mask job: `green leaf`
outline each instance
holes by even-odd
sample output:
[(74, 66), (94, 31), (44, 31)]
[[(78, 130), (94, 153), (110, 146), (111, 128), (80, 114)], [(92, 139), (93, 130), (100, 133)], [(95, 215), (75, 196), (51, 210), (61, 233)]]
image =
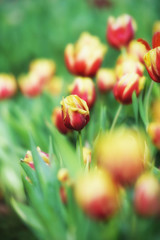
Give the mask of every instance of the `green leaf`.
[(141, 118), (145, 126), (146, 126), (146, 122), (145, 109), (143, 104), (142, 95), (143, 94), (140, 94), (139, 99), (139, 109)]
[(132, 95), (132, 104), (135, 118), (136, 122), (137, 125), (138, 123), (138, 99), (137, 98), (135, 90)]

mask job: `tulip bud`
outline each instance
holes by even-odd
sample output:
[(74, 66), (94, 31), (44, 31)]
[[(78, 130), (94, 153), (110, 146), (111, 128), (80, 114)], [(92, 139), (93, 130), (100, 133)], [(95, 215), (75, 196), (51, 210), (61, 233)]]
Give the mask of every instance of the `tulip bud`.
[(110, 133), (108, 133), (101, 137), (97, 143), (96, 148), (96, 158), (99, 165), (105, 169), (110, 172), (116, 182), (122, 185), (129, 185), (133, 183), (137, 178), (144, 170), (148, 161), (148, 157), (146, 153), (146, 149), (145, 138), (139, 133), (131, 129), (124, 128), (120, 128), (115, 130)]
[(53, 112), (52, 115), (52, 121), (56, 127), (59, 131), (60, 132), (63, 134), (66, 134), (71, 131), (71, 130), (67, 128), (64, 124), (63, 118), (62, 115), (62, 109), (60, 107), (56, 107)]
[(69, 178), (69, 174), (67, 169), (65, 168), (61, 168), (58, 172), (58, 173), (57, 177), (59, 181), (63, 183), (64, 182), (66, 182)]
[(78, 179), (75, 185), (75, 197), (78, 203), (85, 213), (91, 217), (96, 219), (103, 220), (108, 218), (115, 214), (118, 209), (120, 205), (119, 190), (117, 186), (116, 186), (109, 173), (100, 171), (96, 172), (91, 172), (86, 175), (83, 176)]
[(160, 122), (153, 122), (151, 123), (150, 123), (147, 130), (148, 130), (148, 133), (154, 145), (159, 149), (160, 149)]
[[(31, 151), (27, 151), (27, 152), (24, 159), (20, 160), (23, 162), (27, 164), (32, 168), (35, 169), (32, 155)], [(38, 147), (37, 146), (37, 150), (40, 156), (48, 166), (50, 162), (49, 161), (49, 155), (47, 153), (40, 151), (42, 150)]]
[(115, 48), (119, 49), (128, 45), (128, 44), (134, 37), (135, 32), (136, 28), (136, 24), (133, 18), (130, 16), (126, 14), (120, 16), (116, 19), (113, 17), (109, 17), (108, 22), (106, 37), (110, 45)]
[(36, 75), (38, 75), (39, 80), (40, 78), (41, 83), (45, 83), (49, 81), (53, 76), (55, 72), (56, 66), (53, 60), (45, 59), (37, 59), (33, 61), (30, 64), (30, 71), (34, 73)]
[(115, 97), (117, 101), (123, 104), (128, 104), (132, 103), (132, 96), (133, 92), (136, 92), (137, 98), (138, 96), (143, 88), (144, 88), (145, 78), (144, 76), (142, 77), (135, 73), (128, 73), (126, 74), (120, 78), (120, 79), (115, 85), (113, 91)]
[(90, 118), (89, 114), (89, 110), (86, 102), (76, 95), (70, 95), (61, 101), (62, 109), (62, 115), (64, 123), (67, 128), (79, 131), (83, 128), (85, 127), (85, 126), (88, 122)]
[(114, 85), (116, 82), (115, 73), (112, 69), (102, 68), (98, 70), (96, 77), (97, 81), (97, 85), (99, 90), (101, 93), (105, 93), (113, 89)]
[[(144, 65), (140, 62), (138, 61), (137, 57), (136, 57), (132, 55), (126, 55), (125, 57), (121, 55), (118, 59), (117, 62), (115, 70), (115, 72), (117, 80), (118, 80), (124, 75), (128, 73), (136, 73), (140, 76), (143, 76), (144, 69)], [(145, 45), (140, 44), (143, 46)]]
[(154, 121), (154, 122), (157, 121), (155, 122), (160, 122), (160, 98), (159, 98), (157, 99), (153, 102), (153, 103), (151, 107), (151, 114)]
[(43, 85), (40, 78), (39, 77), (39, 76), (33, 73), (28, 73), (28, 74), (20, 76), (19, 81), (19, 86), (21, 91), (25, 96), (30, 97), (34, 97), (42, 93), (43, 87)]
[(146, 53), (147, 53), (147, 49), (146, 48), (142, 43), (135, 40), (132, 40), (129, 44), (127, 50), (128, 54), (130, 54), (137, 57), (140, 62), (143, 63), (144, 63), (144, 62), (143, 58)]
[(160, 32), (160, 21), (156, 21), (153, 25), (153, 29), (152, 30), (153, 34), (157, 32)]
[(61, 200), (63, 204), (67, 204), (67, 194), (64, 186), (61, 186), (60, 188), (60, 192), (59, 192)]
[(15, 94), (17, 90), (17, 86), (16, 81), (13, 75), (12, 75), (1, 73), (0, 76), (0, 100), (6, 99), (11, 97)]
[(85, 32), (83, 33), (82, 33), (78, 41), (74, 45), (72, 44), (68, 44), (65, 50), (65, 62), (68, 69), (72, 74), (81, 76), (90, 77), (94, 76), (99, 68), (102, 62), (107, 49), (106, 46), (101, 43), (98, 37), (93, 36), (86, 32)]
[(158, 215), (158, 213), (160, 205), (160, 183), (159, 183), (157, 178), (152, 174), (148, 172), (148, 173), (143, 174), (138, 180), (135, 187), (134, 196), (134, 205), (137, 212), (138, 213), (141, 215), (146, 216), (153, 216)]
[(70, 85), (69, 90), (71, 94), (79, 96), (81, 99), (85, 100), (89, 108), (91, 108), (93, 105), (96, 99), (96, 93), (95, 86), (91, 78), (83, 77), (77, 77), (74, 81), (72, 85)]
[(87, 147), (83, 147), (83, 158), (84, 164), (91, 163), (91, 149)]
[(47, 84), (46, 82), (45, 89), (47, 92), (48, 92), (52, 95), (57, 96), (61, 94), (63, 85), (63, 79), (60, 77), (54, 76), (56, 77), (53, 77)]

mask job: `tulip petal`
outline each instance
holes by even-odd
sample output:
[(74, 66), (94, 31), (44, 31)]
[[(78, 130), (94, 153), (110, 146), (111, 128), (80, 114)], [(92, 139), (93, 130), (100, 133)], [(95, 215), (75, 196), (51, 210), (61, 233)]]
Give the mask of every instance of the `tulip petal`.
[(143, 44), (146, 48), (146, 50), (149, 50), (147, 51), (151, 50), (151, 48), (147, 41), (144, 40), (140, 38), (141, 39), (137, 39), (137, 41)]
[(157, 32), (153, 35), (152, 40), (152, 44), (153, 48), (159, 47), (160, 45), (160, 32)]

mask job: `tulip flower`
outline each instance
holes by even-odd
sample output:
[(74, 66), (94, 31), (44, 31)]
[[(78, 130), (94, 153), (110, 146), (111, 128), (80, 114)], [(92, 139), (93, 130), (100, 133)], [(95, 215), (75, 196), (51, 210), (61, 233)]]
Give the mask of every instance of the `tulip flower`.
[(141, 39), (137, 40), (143, 43), (148, 51), (144, 56), (144, 62), (147, 70), (152, 80), (156, 82), (160, 82), (160, 63), (159, 65), (160, 59), (160, 32), (157, 32), (153, 35), (152, 42), (153, 49), (151, 49), (149, 45), (145, 40)]
[(118, 59), (116, 65), (115, 72), (117, 80), (118, 80), (124, 75), (128, 73), (136, 73), (140, 76), (143, 76), (144, 69), (144, 65), (137, 59), (138, 58), (132, 55), (127, 55), (123, 56), (121, 55)]
[(98, 165), (110, 172), (116, 182), (122, 185), (128, 185), (133, 184), (138, 177), (145, 169), (147, 165), (148, 161), (148, 157), (146, 149), (145, 139), (143, 135), (137, 132), (132, 129), (122, 128), (114, 130), (110, 133), (107, 133), (99, 139), (96, 145), (96, 157)]
[(93, 106), (96, 99), (96, 93), (95, 86), (91, 78), (85, 77), (76, 77), (73, 83), (69, 86), (69, 90), (72, 95), (76, 95), (80, 97), (81, 99), (85, 100), (89, 108), (91, 108)]
[(154, 22), (152, 30), (153, 34), (157, 32), (160, 32), (160, 21), (155, 21), (157, 22)]
[(160, 149), (160, 122), (153, 122), (151, 123), (150, 123), (147, 129), (148, 131), (148, 133), (154, 145), (159, 149)]
[(68, 69), (72, 74), (81, 76), (90, 77), (94, 76), (101, 65), (102, 62), (107, 49), (106, 46), (101, 43), (98, 37), (90, 35), (89, 33), (85, 32), (83, 33), (82, 33), (79, 39), (76, 43), (77, 44), (68, 44), (65, 50), (65, 62)]
[(147, 53), (147, 49), (146, 48), (142, 43), (135, 40), (132, 40), (129, 44), (127, 48), (127, 51), (129, 55), (132, 55), (138, 58), (139, 61), (143, 64), (144, 64), (144, 62), (143, 58), (146, 53)]
[(102, 171), (98, 171), (94, 172), (91, 172), (86, 175), (80, 177), (77, 181), (75, 185), (75, 197), (78, 203), (85, 213), (91, 217), (96, 219), (103, 220), (109, 218), (116, 213), (120, 206), (120, 201), (119, 190), (117, 186), (112, 179), (109, 173), (105, 173)]
[(90, 118), (89, 111), (86, 101), (85, 101), (76, 95), (69, 95), (61, 101), (62, 109), (62, 114), (64, 123), (66, 127), (70, 129), (79, 131), (86, 126)]
[(50, 81), (46, 83), (44, 89), (52, 95), (55, 96), (57, 96), (61, 94), (63, 85), (63, 79), (60, 77), (54, 76)]
[(133, 18), (130, 16), (126, 14), (119, 16), (116, 20), (115, 18), (111, 16), (108, 20), (108, 24), (107, 28), (106, 37), (110, 45), (115, 48), (120, 49), (123, 47), (126, 47), (128, 44), (134, 37), (135, 32), (136, 28), (136, 24)]
[(97, 84), (98, 88), (101, 93), (105, 93), (113, 89), (114, 86), (116, 82), (115, 73), (113, 69), (102, 68), (98, 70), (96, 77)]
[[(27, 152), (24, 159), (20, 160), (23, 162), (27, 164), (32, 168), (35, 169), (32, 155), (31, 151), (27, 151)], [(42, 151), (41, 150), (38, 146), (37, 149), (37, 150), (40, 156), (48, 166), (50, 162), (49, 161), (49, 155), (46, 153)]]
[(11, 97), (15, 94), (17, 90), (17, 86), (16, 81), (13, 75), (12, 75), (1, 73), (0, 76), (0, 100), (6, 99)]
[(56, 68), (55, 62), (53, 60), (45, 59), (37, 59), (35, 60), (30, 63), (30, 67), (29, 67), (31, 72), (34, 72), (35, 75), (39, 75), (38, 76), (41, 80), (42, 83), (45, 83), (49, 81), (53, 76), (55, 72)]
[(41, 81), (41, 80), (38, 75), (31, 72), (25, 75), (21, 75), (19, 78), (19, 86), (21, 91), (25, 96), (30, 97), (34, 97), (41, 94), (43, 90), (44, 85), (43, 84)]
[(66, 134), (71, 131), (71, 130), (67, 128), (64, 124), (62, 115), (62, 111), (61, 107), (56, 107), (53, 112), (52, 115), (52, 121), (56, 127), (59, 131), (60, 132), (63, 134)]
[(152, 173), (148, 172), (144, 174), (138, 179), (138, 180), (135, 187), (134, 196), (134, 205), (137, 212), (139, 214), (146, 217), (150, 216), (154, 216), (158, 215), (160, 204), (160, 184), (158, 180)]
[(128, 73), (126, 74), (120, 78), (120, 79), (115, 85), (113, 91), (115, 97), (117, 101), (123, 104), (128, 104), (132, 103), (132, 95), (135, 91), (138, 98), (138, 96), (143, 88), (144, 88), (145, 79), (144, 75), (143, 77), (141, 77), (136, 73)]
[(57, 177), (59, 181), (63, 183), (67, 181), (69, 178), (69, 174), (67, 169), (65, 168), (61, 168), (58, 172)]

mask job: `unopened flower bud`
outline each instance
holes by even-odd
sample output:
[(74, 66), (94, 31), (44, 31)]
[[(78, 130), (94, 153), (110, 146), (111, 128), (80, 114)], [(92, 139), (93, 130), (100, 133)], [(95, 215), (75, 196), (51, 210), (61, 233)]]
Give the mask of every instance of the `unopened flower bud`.
[(69, 174), (67, 169), (65, 168), (61, 168), (58, 172), (58, 173), (57, 177), (59, 181), (63, 183), (64, 182), (66, 182), (69, 178)]
[(113, 89), (114, 86), (116, 82), (115, 73), (113, 69), (112, 69), (103, 68), (99, 69), (96, 76), (97, 84), (98, 88), (101, 93), (105, 93)]
[(69, 95), (61, 101), (62, 109), (62, 114), (64, 123), (66, 127), (70, 129), (79, 131), (83, 128), (85, 127), (89, 120), (90, 119), (89, 110), (86, 102), (76, 95)]
[(153, 174), (148, 172), (148, 173), (143, 174), (138, 180), (136, 183), (134, 194), (134, 205), (137, 212), (139, 214), (143, 216), (154, 216), (158, 215), (159, 210), (160, 206), (160, 184), (158, 180)]
[(83, 176), (78, 179), (75, 185), (75, 196), (78, 203), (85, 213), (91, 217), (96, 219), (103, 220), (109, 218), (116, 213), (119, 208), (120, 205), (119, 190), (117, 186), (112, 179), (109, 173), (105, 173), (102, 171), (97, 171), (95, 172), (91, 172), (86, 175)]
[(82, 76), (91, 77), (89, 76), (94, 76), (99, 68), (103, 60), (104, 56), (105, 53), (107, 49), (106, 46), (101, 43), (98, 37), (93, 36), (86, 32), (85, 32), (83, 33), (82, 33), (78, 41), (74, 44), (68, 44), (65, 50), (65, 62), (68, 69), (72, 74)]
[(130, 16), (126, 14), (120, 16), (116, 19), (113, 17), (109, 17), (108, 22), (106, 37), (110, 45), (115, 48), (119, 49), (128, 45), (128, 44), (134, 37), (135, 32), (136, 28), (136, 24), (133, 18)]
[(117, 101), (123, 104), (128, 104), (132, 103), (132, 96), (133, 92), (136, 92), (136, 96), (138, 97), (142, 89), (144, 88), (145, 79), (144, 75), (143, 77), (141, 77), (136, 73), (128, 73), (126, 74), (120, 78), (120, 79), (115, 85), (113, 91), (115, 97)]
[(85, 100), (89, 108), (91, 108), (93, 105), (96, 99), (96, 93), (95, 86), (91, 78), (85, 77), (77, 77), (72, 84), (71, 86), (70, 84), (69, 90), (71, 94), (79, 96), (81, 99)]
[(0, 100), (6, 99), (11, 97), (15, 94), (17, 90), (17, 86), (16, 81), (13, 75), (12, 75), (1, 73), (0, 76)]
[(61, 107), (56, 107), (53, 112), (52, 115), (52, 121), (56, 127), (59, 131), (60, 132), (63, 134), (66, 134), (71, 131), (71, 130), (67, 128), (64, 124), (64, 123), (62, 115), (62, 111)]

